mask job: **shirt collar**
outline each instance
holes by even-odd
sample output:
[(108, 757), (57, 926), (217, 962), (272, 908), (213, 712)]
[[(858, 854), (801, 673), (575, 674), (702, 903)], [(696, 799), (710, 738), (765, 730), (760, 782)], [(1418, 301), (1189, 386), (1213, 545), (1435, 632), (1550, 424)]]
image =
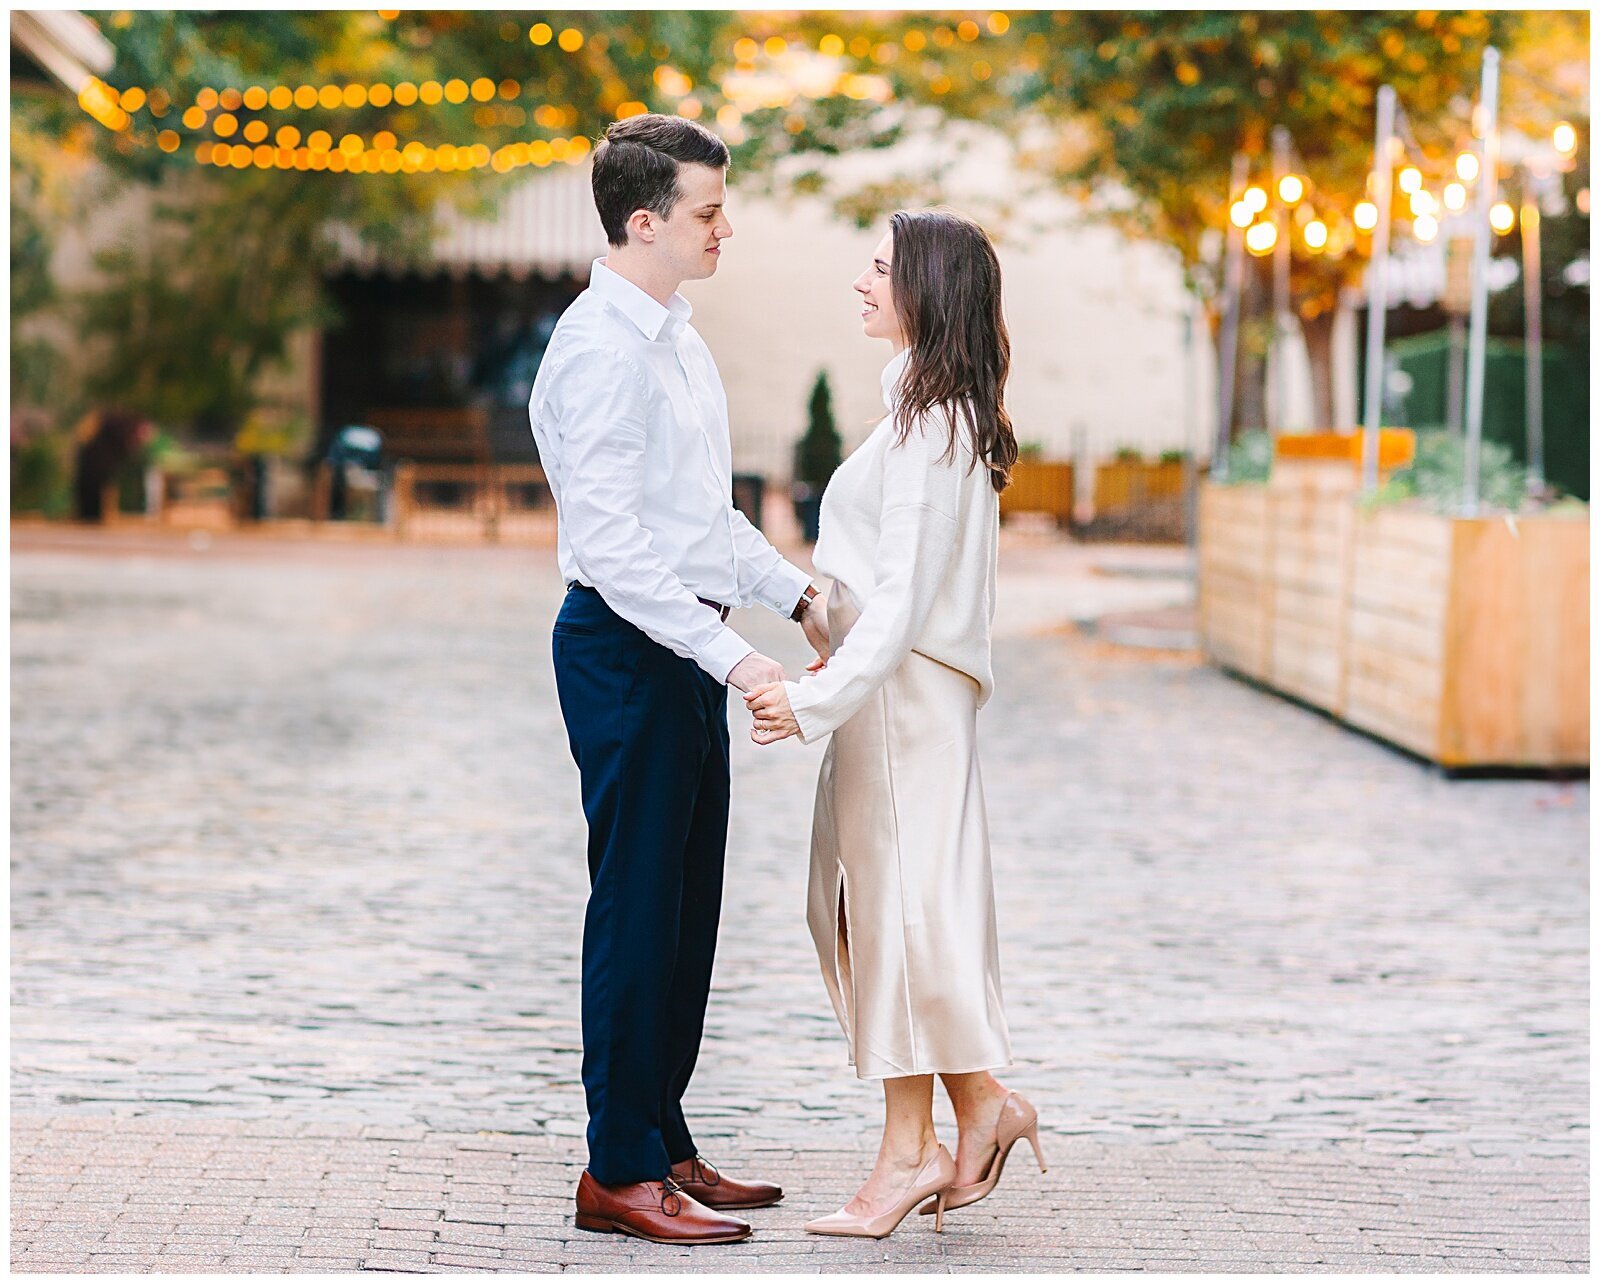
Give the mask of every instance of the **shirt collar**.
[(589, 288), (596, 291), (602, 299), (615, 307), (648, 339), (673, 338), (692, 315), (692, 307), (682, 295), (675, 292), (665, 307), (637, 286), (606, 265), (602, 257), (593, 261)]
[(909, 362), (911, 349), (906, 348), (894, 357), (884, 369), (880, 377), (884, 402), (887, 409), (894, 410), (899, 381)]

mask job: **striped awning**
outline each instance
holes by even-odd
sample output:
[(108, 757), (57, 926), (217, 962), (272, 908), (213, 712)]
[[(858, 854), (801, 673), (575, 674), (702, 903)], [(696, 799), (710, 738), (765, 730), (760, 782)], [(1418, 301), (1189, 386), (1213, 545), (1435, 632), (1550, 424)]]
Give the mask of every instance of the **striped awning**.
[(586, 279), (591, 262), (606, 253), (606, 241), (592, 198), (588, 163), (563, 166), (522, 178), (502, 199), (495, 218), (467, 217), (449, 206), (441, 205), (435, 219), (436, 230), (431, 246), (421, 258), (395, 256), (367, 243), (351, 229), (341, 226), (328, 229), (339, 267), (360, 272), (399, 274), (409, 272), (504, 274), (519, 278), (534, 275), (552, 278), (575, 274)]

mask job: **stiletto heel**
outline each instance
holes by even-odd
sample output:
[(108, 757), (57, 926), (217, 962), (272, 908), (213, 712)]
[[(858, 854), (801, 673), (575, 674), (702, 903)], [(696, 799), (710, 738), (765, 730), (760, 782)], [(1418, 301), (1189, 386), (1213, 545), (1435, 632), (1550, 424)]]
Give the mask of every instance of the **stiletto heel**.
[(1030, 1143), (1042, 1173), (1048, 1172), (1042, 1152), (1038, 1136), (1037, 1119), (1023, 1135), (1027, 1138)]
[[(1008, 1154), (1017, 1141), (1025, 1137), (1029, 1140), (1043, 1173), (1047, 1171), (1038, 1137), (1038, 1118), (1036, 1110), (1023, 1098), (1014, 1092), (1009, 1094), (1002, 1106), (996, 1129), (996, 1152), (985, 1175), (979, 1182), (964, 1186), (952, 1186), (946, 1193), (943, 1207), (953, 1210), (967, 1206), (982, 1199), (992, 1191), (1000, 1178)], [(919, 1211), (923, 1215), (939, 1215), (940, 1206), (930, 1198)]]
[(804, 1228), (808, 1233), (843, 1236), (883, 1238), (889, 1235), (912, 1209), (931, 1196), (930, 1204), (937, 1204), (935, 1230), (941, 1230), (945, 1196), (955, 1179), (955, 1164), (945, 1147), (940, 1145), (934, 1158), (924, 1165), (900, 1201), (886, 1212), (870, 1217), (840, 1211), (806, 1224)]

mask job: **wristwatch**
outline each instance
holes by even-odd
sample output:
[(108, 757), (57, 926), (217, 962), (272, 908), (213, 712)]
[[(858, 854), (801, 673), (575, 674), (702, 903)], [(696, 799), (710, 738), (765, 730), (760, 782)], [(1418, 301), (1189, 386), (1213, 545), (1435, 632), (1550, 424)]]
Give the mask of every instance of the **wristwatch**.
[(791, 619), (796, 622), (800, 622), (819, 591), (813, 586), (808, 585), (803, 595), (799, 600), (794, 610), (791, 614)]

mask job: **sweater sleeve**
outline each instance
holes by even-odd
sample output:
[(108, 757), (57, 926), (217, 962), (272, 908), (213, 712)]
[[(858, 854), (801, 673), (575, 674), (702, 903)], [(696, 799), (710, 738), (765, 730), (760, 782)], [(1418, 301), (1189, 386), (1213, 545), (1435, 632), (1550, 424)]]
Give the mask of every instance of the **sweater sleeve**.
[(784, 683), (803, 743), (810, 743), (846, 722), (902, 663), (921, 634), (952, 559), (956, 543), (962, 468), (959, 448), (951, 460), (940, 459), (949, 446), (948, 428), (936, 422), (931, 432), (918, 424), (903, 443), (891, 445), (884, 454), (882, 511), (874, 567), (874, 587), (844, 642), (832, 652), (826, 666), (813, 677)]

